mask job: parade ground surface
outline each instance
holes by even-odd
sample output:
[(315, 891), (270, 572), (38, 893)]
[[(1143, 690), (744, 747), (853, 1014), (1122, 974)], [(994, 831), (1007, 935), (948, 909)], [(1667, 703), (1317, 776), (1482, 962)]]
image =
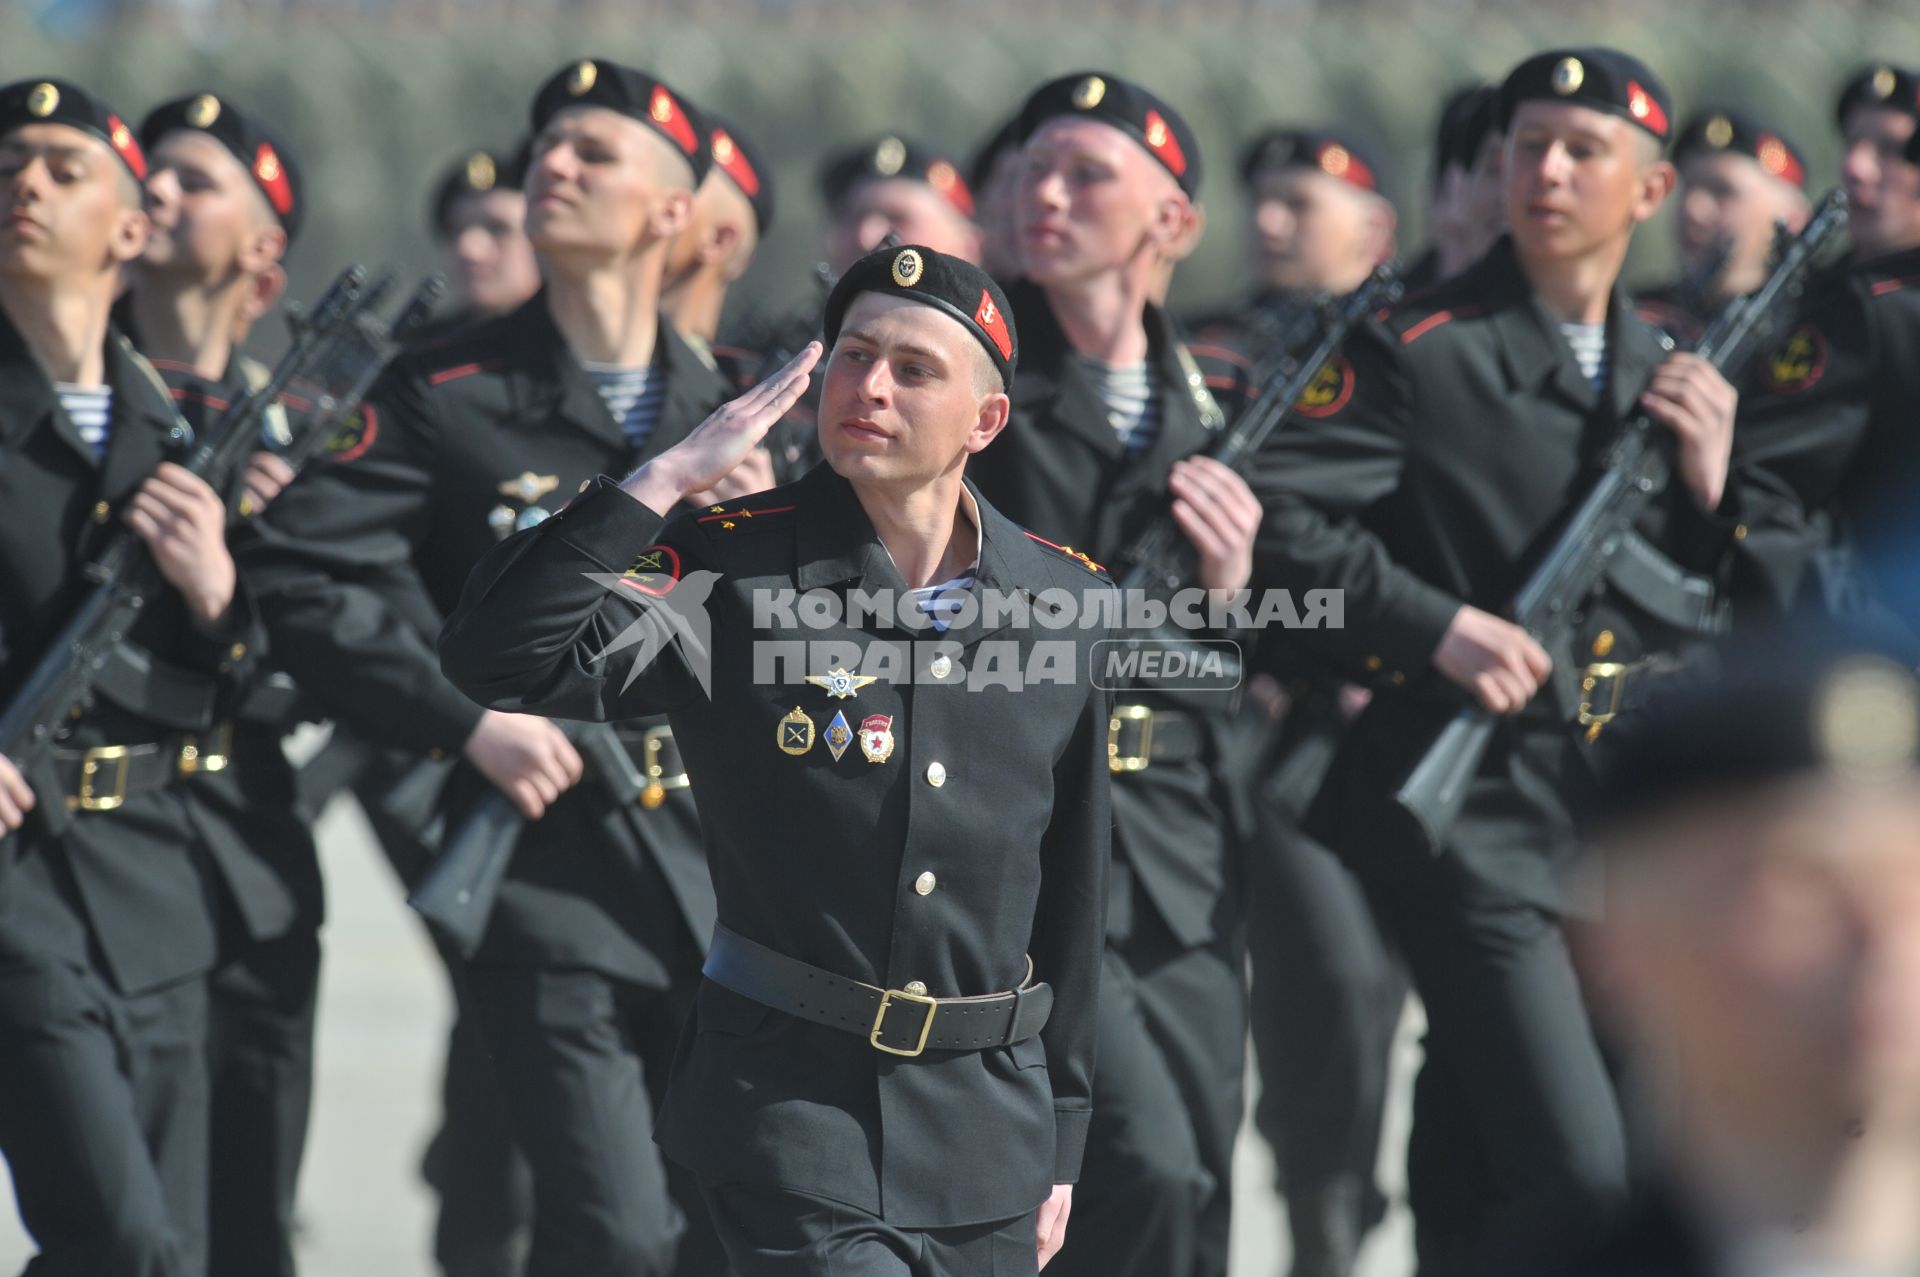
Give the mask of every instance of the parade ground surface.
[[(430, 1251), (432, 1198), (418, 1176), (419, 1157), (440, 1111), (436, 1085), (451, 1002), (431, 949), (403, 904), (394, 879), (351, 798), (330, 806), (317, 833), (329, 892), (313, 1127), (300, 1189), (301, 1277), (436, 1277)], [(1249, 1124), (1240, 1141), (1236, 1163), (1232, 1277), (1282, 1277), (1286, 1270), (1286, 1233), (1282, 1203), (1271, 1190), (1271, 1158)], [(1395, 1197), (1394, 1210), (1363, 1253), (1356, 1277), (1402, 1277), (1411, 1271), (1411, 1221), (1404, 1208), (1400, 1164), (1407, 1126), (1409, 1082), (1417, 1054), (1417, 1017), (1409, 1015), (1396, 1050), (1397, 1080), (1388, 1117), (1383, 1183)], [(33, 1252), (14, 1215), (8, 1210), (0, 1220), (0, 1273), (18, 1272)]]

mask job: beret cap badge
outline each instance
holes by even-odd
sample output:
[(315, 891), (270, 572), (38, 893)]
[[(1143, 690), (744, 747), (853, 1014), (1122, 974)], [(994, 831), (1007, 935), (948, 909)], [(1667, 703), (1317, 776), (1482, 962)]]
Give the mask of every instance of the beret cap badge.
[(1106, 82), (1100, 76), (1089, 76), (1078, 84), (1072, 92), (1071, 100), (1076, 109), (1089, 110), (1098, 106), (1106, 95)]
[(1585, 68), (1578, 58), (1568, 57), (1561, 60), (1553, 69), (1551, 76), (1551, 85), (1555, 92), (1564, 96), (1573, 94), (1579, 90), (1585, 79)]
[(1319, 165), (1324, 172), (1335, 177), (1343, 177), (1352, 166), (1352, 156), (1344, 147), (1334, 143), (1324, 148), (1319, 158)]
[(497, 168), (491, 156), (484, 152), (476, 152), (467, 159), (465, 174), (469, 186), (476, 191), (489, 191), (496, 185), (498, 177)]
[(26, 99), (27, 110), (31, 115), (43, 118), (51, 115), (60, 103), (60, 94), (58, 89), (50, 83), (41, 83), (31, 90)]
[(1874, 71), (1871, 80), (1871, 89), (1875, 96), (1882, 99), (1890, 97), (1897, 87), (1897, 75), (1891, 67), (1881, 66)]
[(890, 177), (900, 173), (908, 157), (906, 144), (899, 138), (890, 136), (883, 139), (876, 147), (873, 159), (873, 168), (882, 175)]
[(1711, 146), (1721, 149), (1728, 147), (1734, 139), (1734, 130), (1731, 121), (1724, 115), (1714, 116), (1706, 127), (1705, 138)]
[(894, 259), (891, 268), (891, 277), (898, 286), (905, 288), (912, 288), (919, 282), (924, 268), (923, 260), (918, 252), (910, 248), (901, 250)]
[(1909, 765), (1920, 747), (1920, 710), (1911, 676), (1891, 661), (1875, 656), (1860, 656), (1840, 663), (1828, 676), (1815, 701), (1815, 733), (1821, 755), (1838, 770), (1851, 773), (1888, 773)]
[(566, 86), (568, 93), (575, 97), (583, 96), (593, 88), (598, 78), (598, 68), (592, 60), (583, 60), (575, 65), (569, 75)]
[(202, 94), (193, 100), (185, 112), (185, 118), (192, 127), (206, 129), (218, 119), (221, 112), (221, 105), (217, 97), (211, 94)]

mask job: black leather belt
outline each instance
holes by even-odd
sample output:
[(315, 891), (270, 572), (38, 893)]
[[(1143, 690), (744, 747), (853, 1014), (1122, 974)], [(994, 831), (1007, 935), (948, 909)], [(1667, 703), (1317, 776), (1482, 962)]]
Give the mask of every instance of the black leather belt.
[(51, 752), (53, 774), (66, 799), (68, 811), (112, 811), (122, 806), (130, 799), (164, 788), (178, 778), (226, 769), (234, 743), (232, 723), (223, 723), (206, 733), (173, 733), (159, 740), (128, 745), (102, 745), (82, 750), (57, 748)]
[(1190, 761), (1201, 756), (1205, 747), (1205, 736), (1199, 720), (1185, 712), (1136, 704), (1121, 704), (1114, 707), (1109, 722), (1108, 755), (1110, 771), (1117, 773), (1142, 771), (1155, 764), (1167, 764)]
[(703, 974), (731, 991), (779, 1011), (866, 1038), (877, 1051), (913, 1058), (929, 1050), (977, 1050), (1010, 1045), (1036, 1036), (1048, 1020), (1054, 999), (1050, 985), (1033, 980), (1030, 958), (1027, 978), (1018, 990), (976, 997), (935, 998), (920, 992), (882, 988), (842, 977), (786, 956), (716, 925)]

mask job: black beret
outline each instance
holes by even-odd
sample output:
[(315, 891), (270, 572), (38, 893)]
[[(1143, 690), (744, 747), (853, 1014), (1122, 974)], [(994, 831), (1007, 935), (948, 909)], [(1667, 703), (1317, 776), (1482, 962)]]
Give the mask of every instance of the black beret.
[(1499, 93), (1492, 85), (1472, 84), (1457, 90), (1444, 105), (1436, 127), (1435, 149), (1437, 174), (1452, 168), (1470, 168), (1476, 159), (1483, 140), (1495, 130), (1495, 116)]
[(885, 135), (833, 153), (819, 170), (819, 189), (828, 208), (837, 208), (859, 182), (870, 180), (903, 179), (922, 182), (947, 199), (964, 217), (972, 218), (976, 210), (971, 190), (952, 158), (943, 151), (897, 135)]
[(1803, 156), (1779, 131), (1766, 126), (1752, 116), (1737, 110), (1707, 111), (1693, 118), (1680, 130), (1673, 150), (1676, 163), (1698, 153), (1729, 151), (1755, 160), (1767, 173), (1805, 189), (1808, 173)]
[(1242, 155), (1241, 176), (1249, 185), (1261, 172), (1290, 168), (1305, 168), (1322, 172), (1367, 192), (1387, 197), (1388, 187), (1384, 170), (1375, 153), (1365, 143), (1343, 133), (1326, 130), (1273, 129), (1257, 137)]
[(822, 329), (829, 350), (837, 340), (843, 319), (854, 298), (861, 293), (878, 292), (904, 297), (942, 310), (961, 323), (985, 349), (999, 371), (1005, 387), (1011, 388), (1018, 350), (1013, 317), (1000, 286), (979, 266), (919, 245), (879, 248), (856, 261), (836, 284), (826, 302)]
[(149, 170), (141, 147), (132, 130), (108, 106), (78, 86), (64, 80), (21, 80), (0, 88), (0, 135), (28, 125), (50, 123), (76, 128), (98, 137), (112, 150), (138, 180), (144, 181)]
[(1843, 129), (1849, 115), (1858, 107), (1882, 107), (1920, 118), (1920, 73), (1913, 69), (1886, 64), (1878, 64), (1860, 69), (1846, 83), (1836, 104), (1835, 121)]
[(1516, 108), (1523, 101), (1540, 100), (1566, 102), (1624, 117), (1664, 143), (1672, 139), (1671, 98), (1664, 85), (1643, 62), (1621, 51), (1602, 47), (1550, 50), (1525, 60), (1511, 72), (1501, 87), (1496, 122), (1503, 132), (1509, 128)]
[(299, 167), (281, 139), (263, 123), (243, 112), (227, 100), (207, 91), (175, 99), (152, 110), (141, 125), (138, 133), (142, 147), (151, 152), (166, 135), (179, 130), (202, 131), (217, 140), (241, 163), (266, 199), (290, 240), (296, 235), (304, 214), (304, 184)]
[(613, 110), (650, 126), (670, 143), (691, 165), (696, 188), (709, 171), (710, 153), (705, 124), (696, 108), (664, 83), (640, 71), (609, 62), (584, 59), (569, 64), (549, 78), (536, 94), (531, 110), (533, 132), (539, 133), (554, 115), (569, 107), (592, 106)]
[(711, 169), (724, 174), (751, 204), (759, 234), (764, 236), (772, 226), (775, 206), (772, 172), (763, 153), (730, 123), (709, 113), (706, 118), (708, 127)]
[(1597, 790), (1584, 822), (1597, 831), (1691, 802), (1729, 800), (1794, 776), (1817, 773), (1857, 776), (1886, 775), (1913, 770), (1920, 761), (1920, 684), (1914, 676), (1912, 639), (1887, 624), (1867, 622), (1844, 627), (1772, 631), (1734, 642), (1722, 655), (1672, 676), (1640, 712), (1624, 716), (1602, 736)]
[(524, 141), (511, 153), (485, 148), (469, 151), (450, 164), (435, 187), (430, 206), (430, 224), (436, 235), (444, 239), (450, 234), (449, 219), (455, 201), (466, 194), (483, 194), (494, 190), (519, 191), (523, 189), (530, 152), (530, 141)]
[(975, 154), (969, 173), (969, 180), (975, 189), (982, 188), (990, 181), (993, 169), (1000, 157), (1007, 152), (1018, 148), (1023, 139), (1021, 118), (1017, 115), (1004, 122)]
[(1045, 83), (1029, 97), (1021, 113), (1021, 139), (1028, 139), (1047, 121), (1062, 116), (1094, 118), (1122, 130), (1135, 139), (1174, 176), (1189, 197), (1198, 196), (1202, 174), (1200, 142), (1177, 111), (1146, 89), (1107, 72), (1081, 72)]

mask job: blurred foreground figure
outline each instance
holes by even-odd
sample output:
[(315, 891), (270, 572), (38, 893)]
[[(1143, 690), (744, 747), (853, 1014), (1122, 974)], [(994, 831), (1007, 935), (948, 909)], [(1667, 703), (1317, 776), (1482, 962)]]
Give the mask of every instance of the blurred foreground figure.
[(1920, 696), (1910, 668), (1876, 655), (1845, 651), (1809, 658), (1785, 656), (1776, 642), (1752, 666), (1653, 704), (1644, 723), (1623, 731), (1599, 808), (1609, 907), (1597, 940), (1599, 967), (1664, 1112), (1657, 1187), (1597, 1238), (1555, 1241), (1560, 1259), (1514, 1268), (1531, 1274), (1888, 1274), (1920, 1272), (1920, 927)]

